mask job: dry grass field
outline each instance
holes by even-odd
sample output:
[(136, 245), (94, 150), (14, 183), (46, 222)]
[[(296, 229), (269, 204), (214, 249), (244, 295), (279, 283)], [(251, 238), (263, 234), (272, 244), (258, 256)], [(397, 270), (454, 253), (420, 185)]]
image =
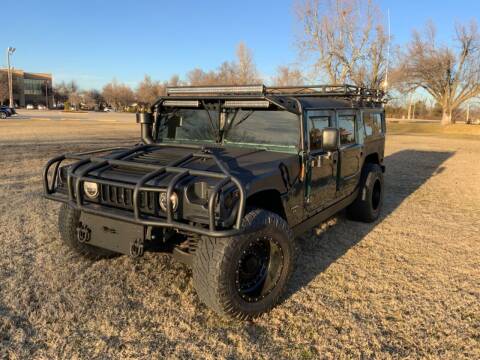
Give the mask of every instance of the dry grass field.
[(9, 120), (0, 123), (0, 358), (106, 358), (287, 359), (346, 358), (407, 358), (480, 359), (480, 140), (404, 133), (389, 135), (387, 142), (386, 198), (382, 218), (374, 224), (353, 223), (340, 214), (299, 239), (299, 263), (284, 301), (270, 313), (253, 322), (241, 323), (220, 319), (200, 303), (193, 290), (190, 271), (166, 255), (151, 253), (136, 261), (126, 256), (92, 263), (73, 254), (61, 243), (57, 229), (57, 204), (41, 198), (41, 168), (48, 158), (65, 150), (82, 150), (119, 143), (132, 144), (137, 141), (138, 129), (133, 124), (68, 121), (46, 121)]

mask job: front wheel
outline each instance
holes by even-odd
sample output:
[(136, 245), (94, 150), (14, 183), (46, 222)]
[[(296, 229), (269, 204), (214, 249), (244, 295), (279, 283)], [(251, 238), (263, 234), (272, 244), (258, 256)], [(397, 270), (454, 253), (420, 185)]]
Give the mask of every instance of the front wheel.
[(294, 266), (294, 239), (293, 234), (285, 220), (276, 214), (257, 208), (246, 215), (243, 222), (242, 233), (236, 236), (225, 238), (202, 238), (196, 251), (193, 266), (193, 283), (198, 295), (202, 301), (220, 315), (243, 320), (254, 318), (271, 309), (281, 299)]
[(2, 111), (1, 113), (0, 111), (0, 119), (6, 119), (7, 118), (7, 114), (6, 113)]

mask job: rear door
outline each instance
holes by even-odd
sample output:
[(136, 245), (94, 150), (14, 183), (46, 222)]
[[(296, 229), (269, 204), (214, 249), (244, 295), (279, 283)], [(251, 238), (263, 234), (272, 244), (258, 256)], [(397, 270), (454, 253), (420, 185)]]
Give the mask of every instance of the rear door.
[(337, 196), (342, 197), (348, 195), (353, 192), (359, 181), (361, 170), (361, 161), (363, 154), (363, 145), (361, 139), (358, 138), (357, 123), (358, 111), (354, 110), (339, 110), (337, 113), (337, 122), (340, 135), (339, 156), (339, 160), (340, 164), (339, 168), (338, 185), (338, 191)]

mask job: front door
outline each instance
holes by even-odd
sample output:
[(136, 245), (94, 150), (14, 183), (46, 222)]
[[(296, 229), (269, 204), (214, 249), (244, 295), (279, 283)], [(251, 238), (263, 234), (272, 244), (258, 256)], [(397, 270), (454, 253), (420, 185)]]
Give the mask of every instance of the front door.
[(307, 168), (306, 195), (306, 209), (310, 216), (331, 204), (335, 199), (337, 183), (337, 174), (338, 152), (327, 153), (323, 151), (321, 142), (317, 141), (322, 130), (327, 127), (335, 127), (335, 112), (327, 110), (315, 110), (313, 111), (308, 111), (306, 115), (307, 123), (307, 130), (309, 141), (309, 156)]
[(361, 171), (361, 161), (363, 154), (363, 144), (359, 141), (356, 129), (356, 119), (359, 114), (353, 110), (343, 110), (337, 112), (337, 119), (340, 136), (339, 159), (340, 163), (339, 170), (338, 197), (342, 197), (348, 195), (354, 191), (360, 177)]

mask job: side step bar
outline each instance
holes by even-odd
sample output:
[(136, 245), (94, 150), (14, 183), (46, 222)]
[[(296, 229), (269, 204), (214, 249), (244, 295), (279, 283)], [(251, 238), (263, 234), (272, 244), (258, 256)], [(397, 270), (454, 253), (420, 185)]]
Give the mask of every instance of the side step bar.
[(355, 200), (358, 194), (358, 189), (350, 195), (336, 203), (316, 214), (292, 228), (294, 233), (295, 237), (299, 236), (308, 230), (321, 223), (329, 218), (349, 205)]

